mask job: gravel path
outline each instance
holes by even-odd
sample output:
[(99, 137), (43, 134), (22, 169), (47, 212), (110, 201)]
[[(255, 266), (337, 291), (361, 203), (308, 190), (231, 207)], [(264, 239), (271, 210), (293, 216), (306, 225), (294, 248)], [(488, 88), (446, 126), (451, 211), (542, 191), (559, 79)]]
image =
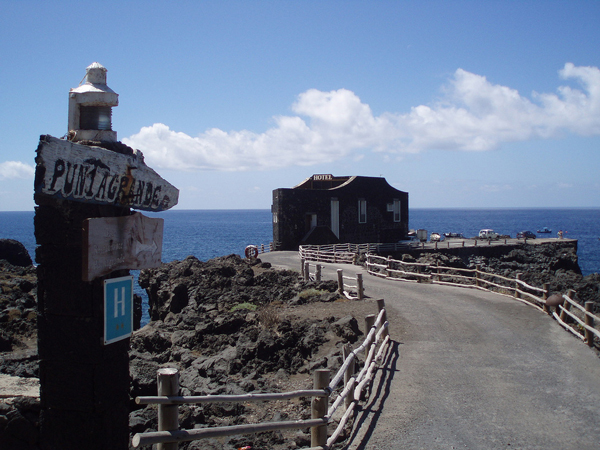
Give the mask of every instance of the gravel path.
[[(365, 294), (372, 298), (384, 298), (389, 312), (390, 330), (394, 343), (388, 356), (389, 368), (379, 371), (371, 399), (358, 414), (349, 450), (429, 449), (600, 449), (600, 359), (596, 353), (561, 327), (548, 316), (529, 306), (502, 295), (461, 288), (383, 280), (364, 273)], [(261, 259), (280, 267), (299, 269), (300, 263), (296, 252), (275, 252), (260, 255)], [(335, 279), (337, 267), (343, 268), (345, 275), (352, 276), (362, 270), (356, 266), (327, 264), (323, 272), (324, 277)]]

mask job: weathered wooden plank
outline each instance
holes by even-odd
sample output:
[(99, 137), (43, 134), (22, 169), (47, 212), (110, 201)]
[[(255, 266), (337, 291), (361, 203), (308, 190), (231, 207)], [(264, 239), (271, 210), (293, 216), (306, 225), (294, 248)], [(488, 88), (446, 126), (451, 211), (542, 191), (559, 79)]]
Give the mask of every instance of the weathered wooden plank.
[(178, 203), (179, 190), (162, 178), (152, 169), (145, 164), (142, 153), (138, 151), (129, 156), (99, 147), (83, 145), (46, 135), (41, 137), (37, 152), (36, 162), (35, 193), (58, 198), (88, 203), (107, 204), (149, 211), (160, 211), (169, 209)]
[(134, 213), (133, 215), (120, 217), (110, 217), (86, 219), (83, 224), (83, 254), (82, 275), (83, 281), (90, 281), (102, 275), (106, 275), (115, 270), (126, 269), (136, 270), (161, 266), (164, 220), (160, 218), (151, 218), (144, 216), (140, 213)]

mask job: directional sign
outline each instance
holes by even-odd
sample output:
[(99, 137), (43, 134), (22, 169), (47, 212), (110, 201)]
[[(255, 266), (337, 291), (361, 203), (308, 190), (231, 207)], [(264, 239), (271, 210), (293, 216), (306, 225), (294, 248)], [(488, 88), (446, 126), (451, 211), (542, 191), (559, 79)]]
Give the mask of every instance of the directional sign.
[(109, 344), (127, 338), (132, 334), (133, 328), (133, 276), (127, 276), (113, 279), (108, 279), (104, 281), (104, 345)]
[(149, 211), (160, 211), (168, 209), (177, 204), (179, 191), (145, 164), (143, 154), (137, 150), (128, 155), (98, 147), (78, 144), (44, 134), (40, 139), (36, 160), (36, 171), (34, 187), (36, 194), (42, 194), (62, 199), (90, 203), (114, 205)]
[(126, 269), (138, 270), (157, 267), (161, 265), (164, 220), (160, 218), (149, 218), (137, 212), (129, 216), (86, 219), (83, 224), (83, 252), (82, 277), (83, 281), (91, 281), (100, 276), (106, 275), (115, 270)]

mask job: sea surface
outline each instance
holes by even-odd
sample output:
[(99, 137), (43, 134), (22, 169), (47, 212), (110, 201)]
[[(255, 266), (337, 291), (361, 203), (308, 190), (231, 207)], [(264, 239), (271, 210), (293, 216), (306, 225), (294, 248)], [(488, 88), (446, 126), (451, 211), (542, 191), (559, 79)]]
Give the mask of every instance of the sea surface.
[[(600, 208), (554, 209), (410, 209), (409, 214), (409, 228), (414, 229), (426, 229), (428, 233), (437, 232), (441, 234), (448, 232), (461, 233), (466, 237), (476, 236), (481, 228), (490, 228), (501, 234), (515, 236), (517, 232), (527, 230), (534, 231), (547, 227), (552, 230), (552, 234), (538, 234), (539, 237), (556, 237), (558, 231), (563, 230), (565, 238), (577, 239), (579, 262), (583, 274), (600, 273)], [(165, 218), (162, 261), (167, 262), (183, 259), (189, 255), (205, 260), (234, 253), (242, 255), (247, 244), (268, 245), (272, 238), (272, 217), (269, 210), (174, 210), (157, 214), (145, 213), (149, 216)], [(33, 219), (34, 212), (0, 212), (0, 238), (14, 239), (23, 243), (33, 259), (35, 255), (35, 243)]]
[[(514, 236), (520, 231), (528, 230), (534, 232), (545, 227), (551, 229), (553, 233), (537, 235), (541, 237), (556, 237), (559, 230), (563, 231), (565, 238), (577, 239), (579, 263), (583, 274), (600, 273), (600, 208), (500, 209), (410, 209), (409, 214), (409, 228), (414, 229), (426, 229), (428, 233), (437, 232), (441, 234), (446, 232), (461, 233), (466, 237), (476, 236), (481, 228), (491, 228), (500, 234)], [(272, 239), (272, 216), (270, 210), (175, 210), (156, 214), (144, 213), (149, 216), (165, 218), (162, 262), (185, 259), (190, 254), (203, 261), (232, 253), (242, 255), (246, 246), (251, 244), (267, 246)], [(14, 239), (23, 243), (34, 260), (35, 256), (35, 242), (33, 220), (34, 212), (0, 212), (0, 238)], [(145, 302), (143, 323), (148, 322), (147, 306)], [(146, 298), (144, 293), (135, 282), (136, 292)], [(136, 278), (138, 272), (132, 271)]]

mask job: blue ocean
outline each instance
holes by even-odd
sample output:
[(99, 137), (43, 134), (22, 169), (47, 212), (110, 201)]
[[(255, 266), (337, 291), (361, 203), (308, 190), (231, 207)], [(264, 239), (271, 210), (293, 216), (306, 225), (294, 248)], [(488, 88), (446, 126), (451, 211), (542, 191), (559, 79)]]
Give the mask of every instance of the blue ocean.
[[(552, 233), (543, 237), (555, 237), (559, 230), (563, 231), (564, 237), (578, 240), (579, 264), (583, 274), (600, 273), (600, 208), (566, 209), (410, 209), (409, 214), (409, 226), (413, 229), (425, 229), (429, 232), (448, 233), (461, 233), (466, 237), (476, 236), (481, 228), (490, 228), (501, 234), (515, 236), (517, 232), (527, 230), (535, 232), (545, 227), (551, 229)], [(184, 259), (189, 255), (205, 260), (234, 253), (242, 255), (247, 245), (268, 245), (272, 238), (272, 218), (270, 210), (177, 210), (146, 215), (165, 218), (162, 262)], [(0, 238), (10, 238), (22, 242), (34, 260), (36, 247), (33, 222), (34, 212), (0, 212)], [(147, 305), (144, 309), (143, 323), (148, 321)], [(145, 294), (136, 283), (136, 292), (146, 298)]]
[[(448, 232), (461, 233), (466, 237), (476, 236), (481, 228), (491, 228), (500, 234), (515, 236), (517, 232), (527, 230), (535, 232), (544, 227), (551, 229), (551, 234), (538, 236), (555, 237), (559, 230), (563, 231), (564, 237), (578, 240), (579, 263), (584, 275), (600, 272), (600, 208), (562, 209), (411, 209), (409, 225), (411, 229), (426, 229), (429, 233), (436, 232), (441, 234)], [(242, 255), (247, 244), (268, 245), (272, 238), (272, 217), (269, 210), (177, 210), (154, 214), (145, 213), (151, 216), (164, 218), (163, 262), (182, 259), (191, 254), (202, 260), (235, 253)], [(36, 243), (34, 235), (33, 212), (0, 212), (0, 238), (11, 238), (22, 242), (34, 259)]]

